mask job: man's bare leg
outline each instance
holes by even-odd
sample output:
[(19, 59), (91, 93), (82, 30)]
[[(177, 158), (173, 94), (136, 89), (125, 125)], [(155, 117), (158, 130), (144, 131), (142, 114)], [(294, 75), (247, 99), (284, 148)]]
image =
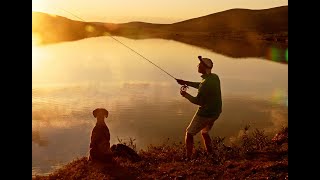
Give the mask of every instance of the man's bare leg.
[(193, 136), (192, 134), (186, 133), (185, 139), (186, 147), (186, 154), (187, 158), (191, 158), (193, 150), (193, 142), (194, 144)]
[(202, 137), (206, 150), (208, 154), (212, 154), (212, 152), (213, 152), (211, 139), (208, 133), (201, 133)]

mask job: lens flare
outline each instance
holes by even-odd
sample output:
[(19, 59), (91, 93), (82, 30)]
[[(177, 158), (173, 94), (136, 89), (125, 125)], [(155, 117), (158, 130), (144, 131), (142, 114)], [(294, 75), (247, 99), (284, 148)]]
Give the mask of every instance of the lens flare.
[(93, 32), (95, 29), (93, 26), (89, 25), (88, 24), (85, 28), (86, 31), (89, 32)]
[(271, 100), (272, 104), (283, 104), (287, 106), (288, 106), (288, 105), (287, 101), (288, 103), (287, 92), (286, 94), (285, 90), (281, 89), (274, 89), (272, 94), (271, 96)]
[(287, 49), (283, 49), (275, 47), (272, 47), (268, 48), (266, 55), (266, 58), (269, 59), (273, 61), (280, 62), (288, 62), (288, 47)]
[(280, 50), (274, 47), (272, 47), (271, 50), (271, 60), (274, 61), (280, 61)]

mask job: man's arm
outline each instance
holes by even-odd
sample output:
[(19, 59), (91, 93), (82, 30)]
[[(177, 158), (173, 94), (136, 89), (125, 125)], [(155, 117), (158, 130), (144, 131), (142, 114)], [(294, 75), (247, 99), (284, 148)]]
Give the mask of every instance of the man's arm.
[(175, 80), (179, 83), (177, 84), (184, 85), (185, 85), (193, 87), (197, 89), (199, 88), (200, 82), (195, 82), (187, 81), (179, 79), (177, 79)]
[(193, 82), (187, 81), (187, 85), (193, 87), (197, 89), (199, 88), (200, 82)]
[(180, 94), (191, 102), (191, 103), (202, 106), (203, 105), (205, 104), (205, 97), (206, 99), (205, 95), (206, 97), (205, 92), (205, 85), (202, 85), (204, 86), (200, 86), (202, 87), (200, 88), (196, 97), (194, 97), (185, 91), (180, 91)]
[(204, 106), (204, 98), (201, 97), (201, 94), (197, 93), (199, 94), (195, 97), (193, 97), (193, 96), (186, 92), (182, 95), (182, 96), (189, 100), (191, 103), (202, 106), (203, 104)]

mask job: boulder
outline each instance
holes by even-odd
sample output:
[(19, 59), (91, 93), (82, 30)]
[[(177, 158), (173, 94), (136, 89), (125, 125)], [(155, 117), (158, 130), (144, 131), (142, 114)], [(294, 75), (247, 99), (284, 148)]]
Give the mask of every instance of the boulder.
[(115, 158), (116, 157), (120, 157), (129, 159), (132, 162), (137, 162), (141, 160), (141, 158), (137, 153), (137, 152), (128, 146), (123, 144), (115, 144), (111, 146), (111, 150)]

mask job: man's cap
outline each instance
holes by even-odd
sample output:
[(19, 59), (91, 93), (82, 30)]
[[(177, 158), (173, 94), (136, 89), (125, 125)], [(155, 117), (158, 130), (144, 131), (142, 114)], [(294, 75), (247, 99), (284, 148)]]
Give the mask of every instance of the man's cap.
[(203, 58), (202, 56), (198, 56), (198, 58), (207, 68), (211, 69), (213, 67), (213, 63), (211, 59), (207, 58)]

